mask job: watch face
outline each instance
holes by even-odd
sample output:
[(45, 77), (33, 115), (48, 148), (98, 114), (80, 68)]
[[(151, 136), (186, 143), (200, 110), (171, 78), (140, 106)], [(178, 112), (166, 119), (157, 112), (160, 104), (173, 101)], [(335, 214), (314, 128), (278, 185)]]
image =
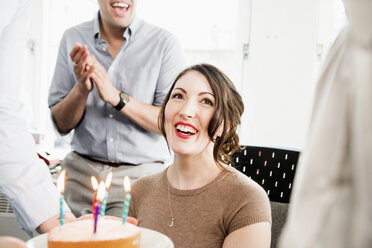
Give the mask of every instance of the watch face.
[(126, 104), (129, 100), (129, 96), (123, 92), (121, 92), (120, 97), (122, 101)]

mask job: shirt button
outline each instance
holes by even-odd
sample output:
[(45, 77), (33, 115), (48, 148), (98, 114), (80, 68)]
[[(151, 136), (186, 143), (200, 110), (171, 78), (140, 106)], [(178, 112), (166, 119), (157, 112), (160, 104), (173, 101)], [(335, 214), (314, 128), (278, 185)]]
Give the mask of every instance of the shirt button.
[(113, 142), (114, 139), (112, 137), (108, 139), (110, 140), (108, 141)]
[(113, 114), (109, 114), (109, 118), (113, 119), (111, 118), (113, 118)]
[(115, 67), (110, 67), (110, 70), (113, 71), (115, 70)]
[(105, 51), (108, 49), (105, 47), (103, 47), (102, 50)]

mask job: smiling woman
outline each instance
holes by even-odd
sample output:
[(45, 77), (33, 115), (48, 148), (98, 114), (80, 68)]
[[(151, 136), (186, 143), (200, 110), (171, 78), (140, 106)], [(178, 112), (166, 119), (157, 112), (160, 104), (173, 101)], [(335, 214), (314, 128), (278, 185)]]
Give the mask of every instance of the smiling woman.
[(209, 152), (205, 148), (211, 142), (208, 133), (208, 126), (212, 118), (214, 111), (214, 105), (215, 99), (211, 88), (205, 77), (201, 74), (195, 71), (190, 71), (179, 78), (177, 85), (172, 91), (164, 111), (164, 133), (166, 136), (168, 143), (174, 152), (180, 155), (186, 155), (197, 154), (201, 151)]
[[(167, 137), (167, 133), (165, 127), (167, 117), (164, 113), (173, 113), (170, 111), (165, 111), (174, 107), (182, 108), (180, 114), (191, 119), (196, 115), (200, 118), (199, 125), (203, 123), (206, 131), (206, 136), (215, 143), (215, 147), (213, 151), (213, 156), (216, 163), (221, 162), (228, 163), (229, 155), (239, 148), (239, 140), (236, 130), (240, 122), (240, 118), (244, 110), (244, 105), (241, 97), (228, 77), (212, 65), (198, 65), (192, 66), (185, 70), (176, 78), (177, 86), (174, 83), (164, 102), (168, 102), (165, 108), (161, 110), (160, 115), (159, 124), (163, 134), (170, 143), (170, 137)], [(189, 126), (191, 124), (183, 124)], [(177, 132), (176, 134), (181, 135)]]
[[(159, 126), (168, 143), (169, 147), (174, 151), (174, 161), (172, 165), (160, 173), (140, 179), (133, 184), (131, 205), (129, 214), (139, 219), (140, 226), (150, 228), (165, 234), (171, 238), (177, 247), (270, 247), (271, 217), (269, 202), (266, 194), (262, 188), (252, 180), (234, 169), (227, 166), (225, 162), (229, 160), (229, 155), (238, 148), (239, 140), (236, 132), (244, 107), (241, 97), (228, 77), (217, 68), (207, 64), (201, 64), (187, 68), (179, 74), (167, 95), (161, 109), (159, 116)], [(239, 190), (239, 195), (235, 194)]]

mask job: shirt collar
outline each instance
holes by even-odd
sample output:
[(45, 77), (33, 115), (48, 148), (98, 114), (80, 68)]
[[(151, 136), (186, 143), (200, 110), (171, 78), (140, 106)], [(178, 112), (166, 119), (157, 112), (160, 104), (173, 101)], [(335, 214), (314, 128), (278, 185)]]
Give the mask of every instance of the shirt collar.
[(140, 22), (136, 15), (135, 14), (132, 21), (125, 31), (123, 35), (126, 40), (129, 41), (133, 34), (135, 34), (138, 30), (140, 26)]
[[(137, 17), (136, 14), (133, 18), (132, 22), (130, 24), (126, 29), (123, 35), (123, 36), (128, 42), (132, 34), (136, 33), (140, 26), (140, 21)], [(99, 10), (93, 21), (93, 35), (95, 39), (100, 38), (100, 32), (99, 23), (100, 13)]]
[(100, 38), (99, 20), (100, 16), (99, 10), (96, 16), (95, 14), (95, 17), (93, 21), (93, 35), (95, 39), (98, 38)]

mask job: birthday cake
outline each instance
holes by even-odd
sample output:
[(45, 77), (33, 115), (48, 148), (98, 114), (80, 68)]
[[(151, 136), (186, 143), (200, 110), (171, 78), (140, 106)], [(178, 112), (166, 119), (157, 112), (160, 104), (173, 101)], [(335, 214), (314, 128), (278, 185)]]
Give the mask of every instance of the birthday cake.
[(140, 228), (129, 223), (122, 225), (122, 222), (118, 220), (104, 218), (99, 220), (95, 235), (93, 232), (94, 226), (93, 220), (91, 219), (80, 220), (66, 224), (61, 227), (57, 227), (50, 231), (48, 235), (48, 248), (140, 248), (140, 240), (141, 232)]

